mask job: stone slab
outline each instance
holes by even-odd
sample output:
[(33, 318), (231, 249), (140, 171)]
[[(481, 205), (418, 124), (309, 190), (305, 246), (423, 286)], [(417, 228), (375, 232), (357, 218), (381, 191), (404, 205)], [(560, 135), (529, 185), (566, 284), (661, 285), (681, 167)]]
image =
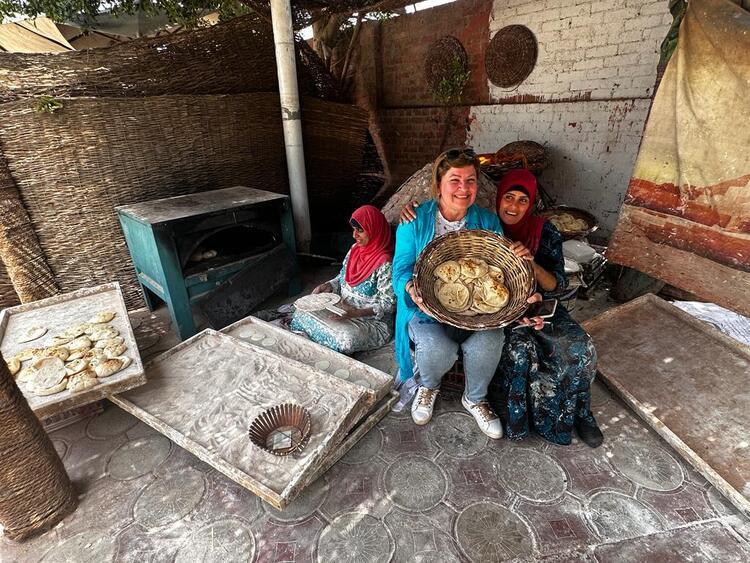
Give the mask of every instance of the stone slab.
[(584, 327), (591, 333), (597, 348), (601, 376), (642, 418), (740, 510), (750, 516), (750, 441), (747, 430), (750, 426), (750, 388), (747, 383), (750, 372), (750, 348), (726, 336), (713, 327), (693, 317), (654, 295), (648, 294), (584, 323)]
[[(73, 393), (67, 390), (48, 396), (39, 397), (29, 394), (23, 383), (19, 385), (33, 411), (41, 420), (83, 405), (95, 402), (112, 394), (122, 392), (144, 384), (146, 380), (142, 363), (119, 284), (115, 282), (84, 289), (5, 309), (0, 314), (0, 348), (4, 358), (9, 358), (26, 348), (51, 346), (53, 336), (65, 329), (85, 322), (96, 313), (106, 310), (117, 312), (110, 324), (118, 330), (127, 348), (125, 355), (132, 359), (131, 366), (111, 376), (100, 380), (100, 384), (83, 392)], [(41, 326), (48, 329), (47, 333), (34, 341), (18, 342), (19, 335), (24, 334), (28, 327)]]
[[(113, 402), (165, 435), (185, 449), (277, 508), (282, 509), (300, 492), (305, 480), (316, 467), (344, 438), (353, 425), (367, 412), (365, 391), (360, 387), (335, 379), (324, 373), (276, 353), (208, 329), (160, 355), (147, 365), (148, 383), (139, 389), (111, 398)], [(295, 402), (311, 412), (312, 428), (309, 442), (302, 451), (285, 457), (277, 457), (251, 445), (247, 431), (252, 420), (264, 410), (283, 402)]]
[(389, 393), (393, 384), (393, 379), (390, 375), (303, 337), (254, 317), (249, 316), (223, 328), (221, 332), (242, 340), (268, 349), (330, 374), (337, 378), (357, 385), (365, 389), (367, 406), (372, 407)]

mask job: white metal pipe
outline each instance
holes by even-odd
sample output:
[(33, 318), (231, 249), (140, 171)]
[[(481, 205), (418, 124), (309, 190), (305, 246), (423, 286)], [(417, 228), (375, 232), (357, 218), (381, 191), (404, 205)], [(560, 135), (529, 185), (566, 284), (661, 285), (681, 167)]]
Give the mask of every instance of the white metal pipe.
[(289, 179), (290, 193), (298, 250), (307, 253), (310, 247), (311, 233), (310, 219), (303, 146), (299, 97), (296, 68), (295, 47), (290, 0), (270, 0), (272, 21), (284, 138)]

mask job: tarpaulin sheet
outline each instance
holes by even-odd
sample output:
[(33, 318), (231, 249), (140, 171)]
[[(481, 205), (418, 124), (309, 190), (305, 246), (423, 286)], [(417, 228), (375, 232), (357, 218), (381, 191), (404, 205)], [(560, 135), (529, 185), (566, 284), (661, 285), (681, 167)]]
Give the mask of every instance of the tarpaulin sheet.
[(750, 98), (750, 12), (727, 0), (691, 0), (680, 28), (678, 45), (668, 64), (653, 103), (630, 184), (608, 255), (614, 261), (637, 269), (745, 315), (750, 313), (750, 231), (750, 134), (748, 102)]

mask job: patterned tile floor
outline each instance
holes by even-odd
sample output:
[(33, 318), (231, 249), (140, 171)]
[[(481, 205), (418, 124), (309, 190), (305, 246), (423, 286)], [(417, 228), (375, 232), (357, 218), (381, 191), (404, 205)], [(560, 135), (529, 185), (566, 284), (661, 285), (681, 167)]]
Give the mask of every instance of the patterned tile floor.
[[(579, 443), (560, 448), (535, 438), (519, 443), (489, 440), (479, 432), (454, 395), (439, 398), (434, 420), (427, 427), (415, 427), (407, 413), (392, 413), (283, 513), (275, 510), (142, 423), (108, 402), (102, 414), (52, 433), (52, 439), (82, 497), (77, 511), (48, 533), (22, 545), (0, 540), (0, 561), (116, 561), (149, 562), (244, 561), (287, 562), (463, 561), (490, 562), (514, 559), (556, 561), (750, 561), (750, 521), (742, 516), (600, 383), (594, 383), (592, 406), (605, 434), (605, 444), (595, 451)], [(134, 328), (144, 358), (168, 348), (176, 342), (163, 315), (140, 314), (134, 318)], [(366, 356), (367, 362), (389, 371), (393, 360), (386, 350)]]

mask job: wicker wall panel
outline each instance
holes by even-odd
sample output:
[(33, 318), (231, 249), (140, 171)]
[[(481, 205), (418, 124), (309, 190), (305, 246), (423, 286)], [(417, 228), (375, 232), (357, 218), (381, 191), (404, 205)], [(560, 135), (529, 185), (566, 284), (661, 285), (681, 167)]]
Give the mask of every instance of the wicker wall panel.
[[(142, 98), (84, 98), (64, 100), (64, 107), (53, 114), (39, 114), (30, 100), (0, 104), (0, 145), (49, 265), (62, 292), (115, 280), (121, 283), (129, 307), (141, 306), (142, 302), (125, 243), (113, 208), (117, 205), (236, 185), (245, 185), (282, 193), (288, 191), (278, 96), (277, 92), (226, 96), (165, 96)], [(307, 98), (303, 100), (303, 126), (307, 156), (311, 208), (316, 211), (335, 207), (345, 187), (354, 185), (361, 161), (367, 126), (366, 112), (351, 106)]]
[[(110, 96), (127, 97), (184, 94), (223, 94), (276, 91), (278, 86), (271, 26), (248, 15), (211, 28), (155, 38), (145, 38), (105, 48), (54, 54), (28, 54), (0, 53), (0, 102), (45, 95), (60, 97)], [(304, 55), (298, 68), (300, 90), (303, 94), (331, 98), (323, 92), (325, 78)]]

